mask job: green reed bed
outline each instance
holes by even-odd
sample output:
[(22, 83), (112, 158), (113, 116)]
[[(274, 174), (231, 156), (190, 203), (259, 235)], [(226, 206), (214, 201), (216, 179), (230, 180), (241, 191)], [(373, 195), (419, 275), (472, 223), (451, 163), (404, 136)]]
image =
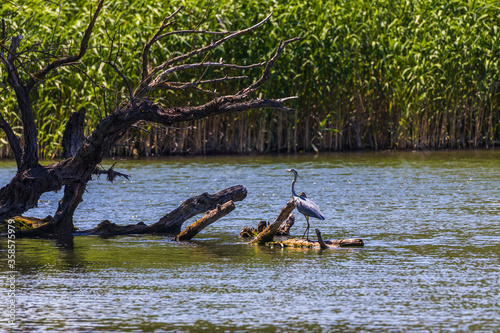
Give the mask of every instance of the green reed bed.
[[(137, 83), (140, 72), (140, 52), (144, 43), (154, 32), (164, 17), (183, 4), (186, 8), (174, 28), (192, 28), (199, 24), (205, 29), (234, 30), (254, 24), (272, 9), (274, 18), (258, 31), (230, 42), (211, 54), (212, 60), (246, 64), (263, 61), (272, 55), (279, 40), (299, 36), (303, 39), (289, 47), (274, 70), (274, 74), (260, 95), (279, 97), (298, 95), (299, 99), (289, 103), (298, 111), (294, 114), (266, 111), (253, 111), (225, 116), (219, 116), (184, 124), (178, 128), (157, 127), (152, 124), (142, 124), (140, 129), (134, 130), (109, 154), (124, 155), (140, 154), (207, 153), (288, 152), (368, 148), (377, 149), (419, 149), (491, 147), (499, 140), (499, 115), (500, 3), (492, 0), (486, 1), (355, 1), (176, 1), (164, 2), (130, 0), (109, 2), (96, 27), (90, 50), (78, 68), (65, 68), (43, 83), (32, 97), (35, 103), (41, 153), (46, 157), (59, 156), (64, 122), (72, 112), (84, 106), (88, 109), (88, 124), (91, 129), (127, 95), (123, 80), (101, 61), (110, 55), (110, 36), (117, 32), (112, 57), (119, 49), (118, 64), (132, 84)], [(39, 44), (41, 59), (49, 51), (68, 52), (77, 46), (92, 10), (88, 1), (62, 1), (59, 5), (54, 2), (17, 0), (1, 5), (0, 15), (25, 37), (23, 45)], [(164, 40), (152, 48), (152, 65), (199, 45), (210, 42), (210, 37), (183, 35)], [(19, 122), (13, 92), (6, 88), (5, 73), (1, 68), (0, 110), (5, 118), (15, 123)], [(172, 93), (156, 96), (165, 105), (200, 104), (211, 97), (193, 90), (182, 94)], [(233, 92), (245, 83), (216, 86), (218, 93)], [(178, 80), (196, 80), (201, 72), (182, 73)], [(35, 60), (26, 58), (23, 66), (34, 71)], [(261, 73), (258, 69), (244, 73), (255, 79)], [(222, 74), (215, 70), (205, 75), (213, 77)], [(9, 153), (2, 136), (3, 154)]]

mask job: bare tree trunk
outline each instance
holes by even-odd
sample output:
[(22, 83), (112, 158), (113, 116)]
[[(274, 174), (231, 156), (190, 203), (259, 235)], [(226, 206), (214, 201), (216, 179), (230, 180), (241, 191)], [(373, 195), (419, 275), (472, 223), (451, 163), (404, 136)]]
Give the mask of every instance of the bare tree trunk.
[[(74, 230), (73, 215), (80, 202), (84, 201), (82, 198), (85, 191), (87, 182), (82, 182), (75, 185), (66, 185), (64, 189), (64, 195), (60, 202), (59, 202), (57, 210), (54, 216), (54, 223), (56, 224), (55, 233), (57, 237), (67, 237), (72, 236)], [(84, 142), (85, 137), (84, 133), (86, 108), (81, 108), (79, 111), (72, 114), (66, 125), (63, 135), (63, 140), (62, 144), (63, 148), (63, 158), (72, 158)]]
[(78, 206), (83, 200), (82, 198), (86, 188), (86, 183), (82, 182), (81, 184), (75, 185), (66, 185), (64, 191), (64, 195), (59, 204), (56, 213), (54, 217), (55, 229), (55, 237), (60, 238), (69, 237), (73, 235), (74, 229), (73, 216), (75, 211)]

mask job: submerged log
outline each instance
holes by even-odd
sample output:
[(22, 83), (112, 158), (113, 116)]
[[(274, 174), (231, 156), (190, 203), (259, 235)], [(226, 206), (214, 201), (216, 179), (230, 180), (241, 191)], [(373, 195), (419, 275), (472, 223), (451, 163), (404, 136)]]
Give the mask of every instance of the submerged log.
[(104, 220), (95, 228), (77, 233), (78, 234), (98, 235), (104, 237), (109, 237), (117, 235), (143, 234), (153, 233), (148, 231), (148, 227), (145, 223), (141, 222), (135, 225), (120, 226), (107, 220)]
[(50, 232), (53, 231), (55, 225), (53, 222), (53, 217), (50, 215), (42, 219), (33, 217), (15, 216), (10, 219), (2, 221), (0, 223), (0, 233), (6, 233), (8, 229), (7, 226), (8, 220), (12, 220), (14, 221), (13, 225), (16, 230), (16, 238), (21, 238), (26, 235), (30, 235), (31, 231), (41, 228)]
[(196, 221), (175, 237), (175, 241), (183, 241), (192, 239), (193, 237), (206, 227), (216, 221), (220, 218), (228, 214), (236, 208), (232, 200), (222, 205), (217, 205), (217, 208), (208, 212), (200, 219)]
[(242, 228), (239, 234), (239, 237), (246, 238), (254, 237), (258, 234), (257, 229), (249, 227), (245, 227), (243, 228)]
[(324, 244), (323, 247), (319, 241), (312, 241), (304, 239), (290, 239), (273, 243), (275, 244), (279, 244), (283, 247), (293, 247), (302, 248), (300, 247), (309, 248), (315, 248), (330, 249), (350, 247), (363, 247), (364, 243), (362, 239), (358, 238), (354, 238), (352, 239), (346, 239), (332, 240), (321, 242)]
[[(345, 247), (363, 247), (364, 243), (362, 239), (357, 238), (351, 239), (341, 239), (337, 240), (323, 241), (320, 230), (316, 228), (316, 233), (318, 237), (318, 241), (312, 241), (305, 239), (288, 239), (283, 241), (273, 242), (274, 237), (283, 226), (284, 225), (283, 221), (288, 218), (288, 234), (290, 228), (294, 223), (294, 218), (292, 212), (295, 207), (294, 200), (292, 199), (282, 208), (278, 216), (274, 222), (266, 227), (263, 231), (259, 232), (257, 236), (249, 244), (261, 245), (270, 244), (278, 244), (283, 247), (298, 247), (319, 248), (323, 249)], [(305, 193), (301, 191), (300, 196), (306, 197)], [(245, 231), (251, 231), (244, 228), (240, 234), (241, 235)]]

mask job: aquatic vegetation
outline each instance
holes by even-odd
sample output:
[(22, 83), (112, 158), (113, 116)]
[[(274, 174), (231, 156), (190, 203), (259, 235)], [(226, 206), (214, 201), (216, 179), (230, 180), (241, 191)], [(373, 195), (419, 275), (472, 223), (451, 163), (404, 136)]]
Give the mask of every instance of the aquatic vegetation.
[[(167, 4), (144, 0), (107, 2), (105, 10), (108, 14), (96, 26), (91, 52), (74, 68), (64, 68), (45, 81), (33, 96), (40, 142), (40, 154), (48, 158), (60, 156), (63, 125), (61, 121), (84, 105), (89, 110), (87, 121), (91, 130), (107, 112), (114, 111), (117, 96), (127, 95), (123, 81), (113, 69), (98, 60), (109, 55), (110, 45), (108, 36), (117, 32), (115, 46), (133, 53), (118, 60), (121, 69), (132, 83), (140, 81), (140, 54), (149, 32), (180, 4), (192, 9), (179, 18), (176, 27), (236, 30), (260, 19), (272, 9), (274, 17), (265, 28), (269, 37), (250, 35), (226, 44), (212, 53), (211, 58), (244, 65), (252, 59), (267, 59), (275, 47), (275, 39), (299, 36), (303, 39), (289, 51), (274, 69), (283, 75), (273, 77), (260, 93), (260, 97), (298, 95), (299, 99), (292, 103), (297, 112), (291, 115), (281, 111), (249, 111), (235, 115), (218, 116), (180, 124), (175, 128), (155, 127), (145, 124), (143, 130), (135, 129), (111, 151), (110, 155), (160, 155), (180, 153), (202, 153), (291, 152), (366, 148), (381, 149), (407, 149), (489, 147), (499, 140), (500, 102), (498, 97), (500, 53), (499, 42), (500, 5), (499, 1), (431, 0), (362, 1), (358, 0), (294, 1), (232, 1), (176, 0)], [(8, 33), (23, 35), (29, 44), (40, 44), (40, 56), (49, 49), (58, 48), (67, 52), (72, 48), (91, 12), (84, 0), (57, 3), (28, 0), (2, 5), (0, 15), (17, 29)], [(174, 50), (187, 50), (208, 40), (200, 35), (193, 39), (180, 35), (164, 40), (151, 50), (154, 61), (161, 61)], [(177, 96), (174, 92), (160, 96), (168, 105), (189, 105), (202, 103), (211, 97), (194, 89), (189, 95)], [(0, 111), (9, 122), (16, 120), (14, 94), (6, 90), (6, 82), (0, 81)], [(8, 153), (6, 141), (1, 132), (2, 156)], [(31, 59), (23, 59), (26, 70), (33, 70)], [(183, 79), (196, 80), (195, 71), (192, 76), (179, 76)], [(101, 82), (114, 82), (115, 86), (100, 86)], [(221, 95), (226, 89), (222, 85), (216, 89)], [(5, 75), (0, 68), (1, 80), (5, 80)], [(207, 71), (206, 78), (215, 72)]]

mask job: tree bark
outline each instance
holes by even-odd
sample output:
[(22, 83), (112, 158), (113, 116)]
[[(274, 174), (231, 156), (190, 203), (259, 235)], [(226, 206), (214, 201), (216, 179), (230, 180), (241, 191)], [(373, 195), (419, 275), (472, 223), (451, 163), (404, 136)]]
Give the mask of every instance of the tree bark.
[(78, 206), (83, 200), (82, 198), (86, 188), (87, 183), (83, 182), (77, 185), (66, 185), (64, 191), (64, 197), (60, 200), (55, 216), (54, 214), (55, 232), (57, 238), (63, 237), (62, 238), (73, 236), (74, 228), (73, 216), (75, 211)]
[[(73, 216), (76, 209), (83, 200), (82, 198), (85, 191), (87, 182), (82, 182), (74, 185), (65, 185), (63, 198), (59, 202), (57, 210), (54, 216), (55, 229), (55, 233), (58, 238), (72, 237), (74, 229)], [(76, 152), (81, 146), (85, 138), (84, 132), (85, 126), (85, 119), (86, 109), (82, 108), (77, 112), (73, 113), (70, 117), (67, 123), (64, 131), (62, 144), (63, 148), (63, 158), (70, 158), (74, 156)]]
[(207, 214), (189, 226), (178, 235), (175, 238), (176, 241), (183, 241), (190, 240), (206, 227), (221, 218), (225, 216), (235, 209), (234, 201), (230, 201), (221, 206), (218, 204), (216, 209), (210, 211), (206, 213)]
[(292, 198), (281, 210), (278, 216), (272, 224), (271, 224), (256, 236), (250, 243), (253, 244), (260, 245), (264, 244), (268, 242), (272, 242), (275, 236), (281, 225), (288, 217), (295, 207), (294, 201)]
[[(242, 228), (239, 234), (240, 237), (245, 238), (251, 237), (255, 237), (266, 228), (270, 225), (266, 221), (262, 220), (258, 224), (257, 228), (251, 227), (246, 227)], [(283, 222), (277, 231), (275, 235), (281, 237), (285, 236), (290, 236), (290, 230), (294, 224), (295, 220), (294, 214), (292, 212), (286, 221)]]

